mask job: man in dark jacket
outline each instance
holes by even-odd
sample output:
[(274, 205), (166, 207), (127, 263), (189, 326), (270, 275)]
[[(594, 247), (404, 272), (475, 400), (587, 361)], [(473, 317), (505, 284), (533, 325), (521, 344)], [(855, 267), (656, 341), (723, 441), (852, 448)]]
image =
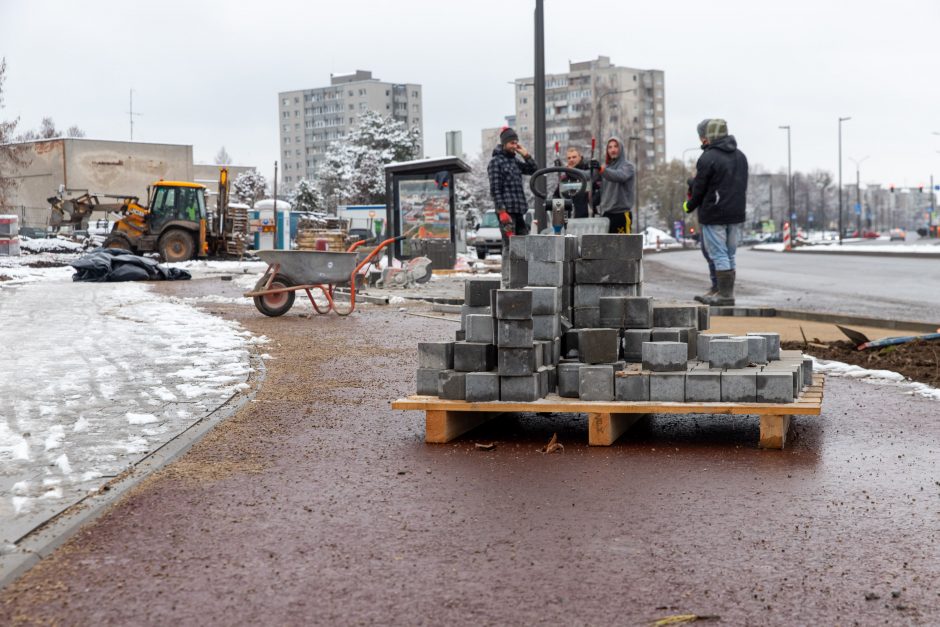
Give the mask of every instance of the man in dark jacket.
[(600, 198), (596, 209), (600, 215), (609, 219), (609, 233), (630, 234), (632, 219), (631, 213), (635, 189), (635, 167), (626, 157), (622, 140), (617, 137), (611, 137), (606, 144), (604, 166), (595, 161), (591, 161), (591, 169), (599, 173), (600, 189)]
[(721, 119), (707, 119), (700, 123), (697, 128), (702, 144), (703, 153), (697, 162), (691, 197), (682, 207), (687, 213), (698, 210), (702, 236), (708, 255), (715, 266), (719, 293), (715, 296), (703, 296), (696, 299), (710, 305), (727, 306), (734, 305), (734, 287), (736, 275), (735, 252), (745, 218), (748, 165), (745, 155), (738, 149), (734, 136), (728, 134), (726, 121)]
[[(573, 209), (571, 218), (585, 218), (589, 217), (588, 200), (588, 192), (586, 188), (585, 191), (576, 193), (572, 200)], [(574, 147), (569, 147), (566, 153), (566, 167), (583, 171), (587, 173), (589, 169), (589, 165), (584, 159), (580, 151)], [(573, 177), (569, 177), (562, 173), (559, 177), (559, 183), (579, 183), (579, 181)], [(554, 198), (561, 198), (561, 185), (554, 191)], [(561, 164), (556, 162), (556, 166)], [(585, 175), (589, 179), (589, 175)]]
[(508, 247), (509, 237), (513, 235), (526, 235), (529, 231), (525, 221), (525, 216), (529, 208), (523, 186), (523, 175), (532, 175), (539, 167), (524, 147), (519, 144), (518, 135), (511, 127), (503, 127), (500, 136), (500, 145), (495, 148), (487, 168), (491, 195), (499, 219), (504, 249), (504, 254)]

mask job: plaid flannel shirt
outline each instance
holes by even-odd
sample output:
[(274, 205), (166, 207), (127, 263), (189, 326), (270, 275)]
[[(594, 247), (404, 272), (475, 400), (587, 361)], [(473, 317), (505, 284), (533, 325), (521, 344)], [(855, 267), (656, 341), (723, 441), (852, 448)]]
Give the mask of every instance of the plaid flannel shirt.
[(527, 156), (524, 161), (520, 161), (513, 155), (508, 154), (499, 146), (494, 152), (487, 168), (491, 195), (496, 209), (504, 209), (511, 214), (525, 214), (529, 208), (523, 186), (523, 175), (531, 175), (539, 168), (531, 156)]

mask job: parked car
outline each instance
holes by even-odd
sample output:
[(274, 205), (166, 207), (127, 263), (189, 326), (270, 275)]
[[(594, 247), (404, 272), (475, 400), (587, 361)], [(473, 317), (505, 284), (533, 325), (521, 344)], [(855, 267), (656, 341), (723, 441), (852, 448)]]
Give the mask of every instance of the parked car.
[(891, 241), (906, 241), (906, 233), (904, 229), (898, 228), (894, 228), (889, 231), (889, 237)]
[[(475, 232), (468, 241), (468, 245), (476, 248), (478, 259), (485, 259), (488, 254), (492, 253), (501, 254), (502, 250), (502, 237), (499, 225), (499, 221), (495, 210), (490, 210), (485, 212)], [(532, 224), (533, 212), (530, 210), (526, 216), (526, 221), (531, 230)]]
[(33, 239), (44, 239), (48, 237), (48, 234), (45, 228), (41, 228), (21, 226), (18, 231), (21, 237)]

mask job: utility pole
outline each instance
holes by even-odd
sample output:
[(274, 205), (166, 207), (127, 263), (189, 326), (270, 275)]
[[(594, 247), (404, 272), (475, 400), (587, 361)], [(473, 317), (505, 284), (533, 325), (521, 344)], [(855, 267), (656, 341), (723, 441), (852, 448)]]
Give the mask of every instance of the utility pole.
[(850, 159), (856, 166), (856, 201), (857, 223), (857, 233), (860, 238), (862, 234), (862, 207), (860, 189), (860, 165), (869, 158), (869, 155), (859, 160), (850, 157)]
[(274, 204), (273, 207), (273, 221), (274, 225), (273, 238), (274, 240), (273, 245), (273, 249), (277, 249), (277, 240), (279, 227), (278, 223), (277, 206), (277, 188), (278, 166), (278, 162), (274, 161), (273, 195)]
[[(546, 167), (546, 147), (545, 76), (544, 47), (544, 0), (536, 0), (536, 4), (534, 16), (534, 129), (534, 158), (539, 167)], [(535, 203), (535, 218), (541, 231), (547, 226), (547, 213), (543, 203)], [(544, 189), (547, 180), (543, 177), (540, 182)]]
[(784, 126), (779, 126), (780, 129), (784, 129), (787, 131), (788, 163), (788, 181), (787, 185), (788, 193), (788, 220), (794, 220), (793, 196), (792, 175), (791, 140), (791, 128), (788, 124)]
[(633, 224), (633, 233), (639, 233), (640, 210), (639, 193), (639, 173), (640, 169), (638, 164), (639, 162), (639, 143), (640, 137), (636, 136), (630, 136), (628, 141), (633, 143), (634, 147), (635, 186), (634, 195), (634, 206), (636, 209), (636, 219)]
[(851, 119), (850, 117), (838, 117), (838, 149), (839, 161), (838, 168), (839, 188), (838, 192), (839, 204), (839, 244), (843, 245), (843, 210), (842, 155), (842, 123)]
[(933, 228), (933, 221), (936, 210), (935, 200), (935, 196), (934, 177), (931, 173), (930, 180), (930, 205), (931, 209), (928, 232), (929, 237), (934, 237)]
[(129, 108), (128, 115), (129, 113), (130, 131), (130, 141), (133, 141), (134, 116), (139, 116), (143, 114), (139, 113), (135, 113), (133, 109), (133, 89), (130, 89)]

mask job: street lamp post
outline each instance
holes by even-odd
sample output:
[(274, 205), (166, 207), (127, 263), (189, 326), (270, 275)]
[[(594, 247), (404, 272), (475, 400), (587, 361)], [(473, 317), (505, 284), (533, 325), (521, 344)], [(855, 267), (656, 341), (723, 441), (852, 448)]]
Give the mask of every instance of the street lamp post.
[(791, 147), (791, 127), (788, 125), (779, 126), (779, 129), (787, 131), (788, 161), (788, 181), (787, 185), (788, 193), (788, 220), (794, 220), (793, 203), (792, 170)]
[(851, 119), (851, 117), (838, 117), (838, 148), (839, 162), (838, 166), (839, 188), (838, 196), (839, 200), (839, 244), (843, 245), (843, 200), (842, 177), (842, 123)]
[(857, 233), (859, 237), (861, 237), (862, 229), (861, 230), (862, 216), (862, 208), (860, 190), (860, 165), (869, 158), (869, 155), (859, 160), (850, 157), (849, 159), (856, 165), (856, 201), (857, 223)]

